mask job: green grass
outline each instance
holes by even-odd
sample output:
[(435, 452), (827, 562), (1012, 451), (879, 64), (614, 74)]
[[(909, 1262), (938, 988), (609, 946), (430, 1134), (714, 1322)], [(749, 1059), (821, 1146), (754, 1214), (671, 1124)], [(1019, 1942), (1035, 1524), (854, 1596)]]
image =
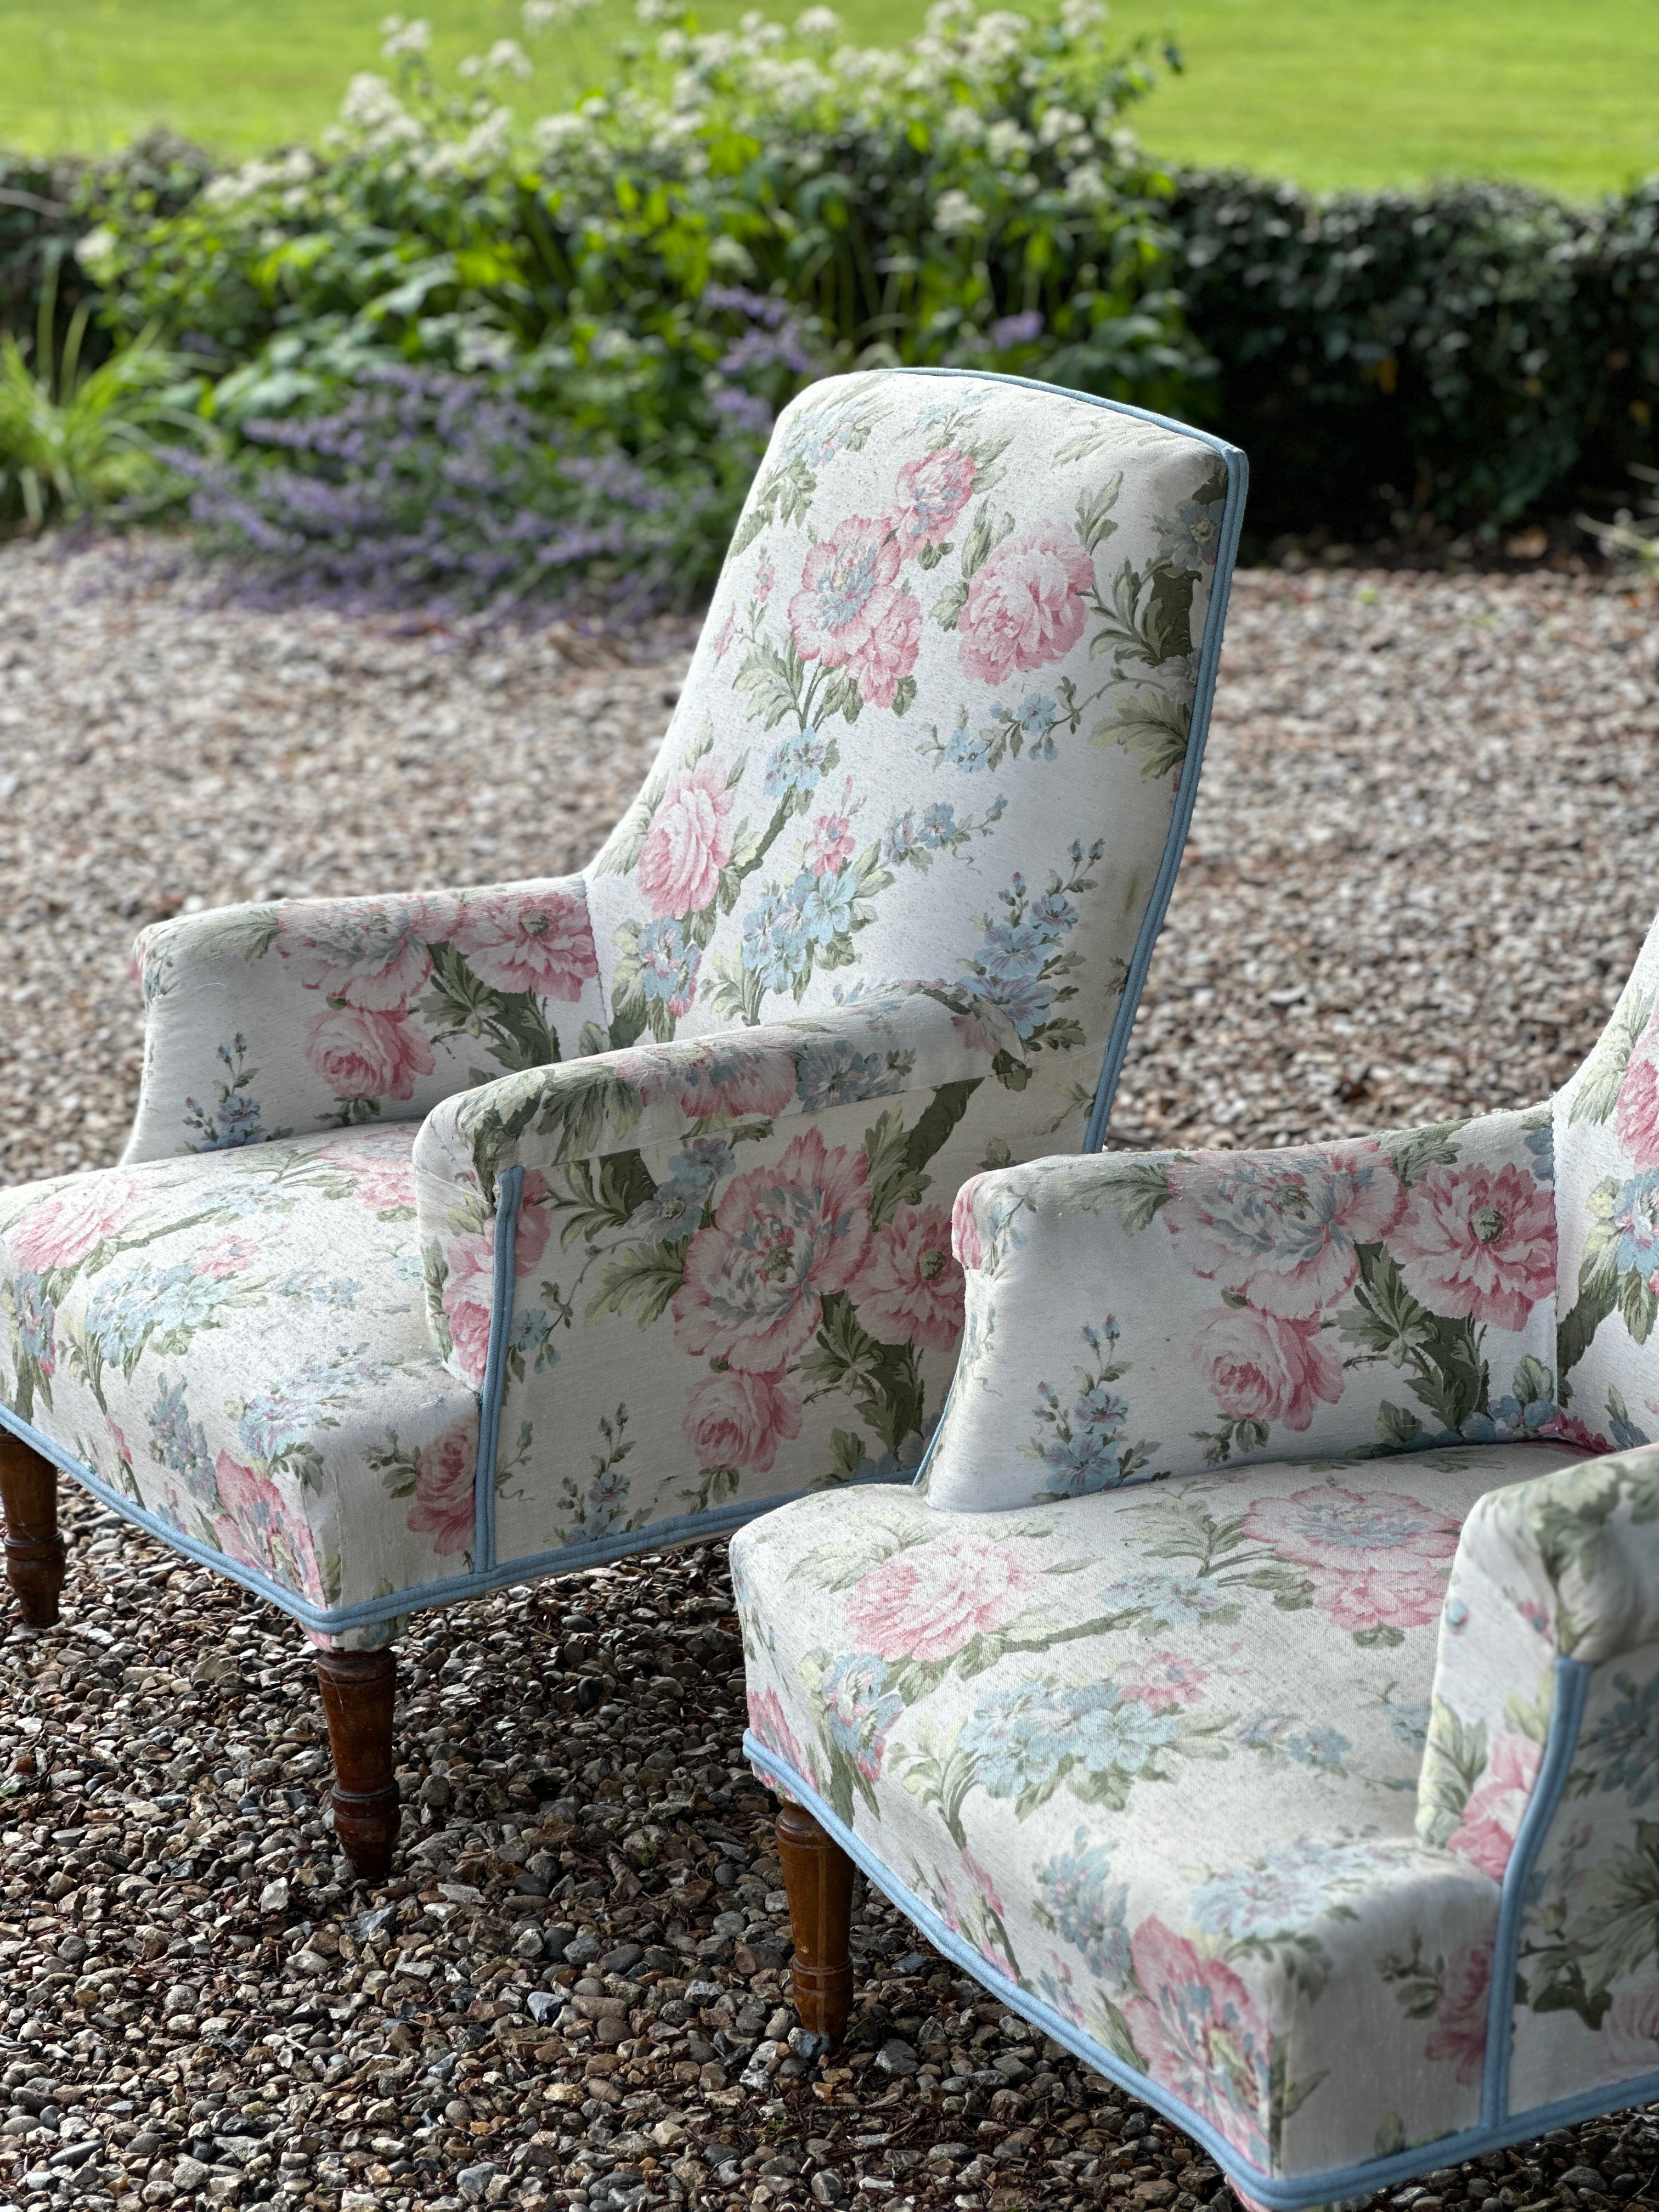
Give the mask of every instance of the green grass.
[[(1187, 57), (1187, 73), (1157, 93), (1139, 118), (1146, 143), (1173, 160), (1244, 165), (1318, 186), (1414, 182), (1441, 174), (1498, 174), (1585, 198), (1659, 168), (1659, 0), (1118, 0), (1114, 21), (1125, 38), (1175, 28)], [(384, 0), (0, 0), (0, 143), (36, 149), (109, 148), (160, 122), (229, 154), (313, 136), (331, 117), (348, 75), (375, 65)], [(435, 58), (442, 64), (518, 27), (514, 0), (402, 0), (434, 23)], [(920, 22), (925, 0), (841, 0), (850, 33), (871, 41), (902, 35)], [(545, 58), (531, 96), (546, 106), (592, 74), (599, 40), (583, 34)], [(705, 0), (709, 24), (732, 23), (749, 0)], [(596, 20), (620, 29), (632, 20), (627, 0), (605, 0)]]

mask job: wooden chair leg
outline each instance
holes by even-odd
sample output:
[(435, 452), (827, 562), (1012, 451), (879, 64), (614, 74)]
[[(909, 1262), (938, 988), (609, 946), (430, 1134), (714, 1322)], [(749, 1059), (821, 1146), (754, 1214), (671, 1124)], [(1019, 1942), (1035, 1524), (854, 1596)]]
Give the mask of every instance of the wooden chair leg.
[(387, 1873), (401, 1820), (398, 1793), (394, 1778), (393, 1719), (397, 1663), (392, 1650), (318, 1652), (317, 1670), (334, 1763), (335, 1780), (331, 1798), (337, 1841), (359, 1875), (376, 1881)]
[(59, 1598), (65, 1575), (65, 1550), (57, 1526), (57, 1470), (52, 1463), (10, 1434), (0, 1431), (0, 1505), (4, 1506), (6, 1576), (26, 1624), (40, 1630), (53, 1626), (59, 1619)]
[(809, 1812), (796, 1805), (785, 1804), (776, 1816), (775, 1829), (787, 1895), (795, 1948), (792, 1971), (795, 2008), (802, 2027), (838, 2042), (846, 2027), (851, 2007), (853, 1981), (849, 1941), (854, 1863)]

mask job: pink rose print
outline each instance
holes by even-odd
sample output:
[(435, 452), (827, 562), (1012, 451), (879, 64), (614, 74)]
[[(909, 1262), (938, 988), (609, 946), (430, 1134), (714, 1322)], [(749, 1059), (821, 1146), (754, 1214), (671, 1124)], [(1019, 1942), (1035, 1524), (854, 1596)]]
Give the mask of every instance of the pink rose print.
[(1625, 1990), (1614, 1999), (1601, 2029), (1601, 2042), (1607, 2072), (1614, 2078), (1624, 2078), (1659, 2069), (1659, 1982), (1650, 1981), (1635, 1989)]
[(1206, 1316), (1193, 1339), (1193, 1356), (1222, 1413), (1230, 1419), (1282, 1424), (1297, 1431), (1308, 1429), (1318, 1402), (1337, 1404), (1343, 1390), (1340, 1357), (1325, 1343), (1317, 1322), (1296, 1322), (1247, 1308), (1223, 1307)]
[(920, 1345), (947, 1353), (956, 1349), (963, 1323), (964, 1282), (951, 1251), (951, 1226), (941, 1208), (902, 1204), (872, 1238), (867, 1265), (853, 1293), (859, 1320), (866, 1331), (881, 1343)]
[(943, 542), (971, 498), (977, 472), (975, 459), (951, 444), (906, 464), (899, 472), (896, 487), (897, 509), (890, 525), (905, 558)]
[(775, 585), (775, 571), (770, 560), (763, 560), (757, 572), (752, 595), (755, 604), (763, 606), (767, 603)]
[(1471, 2087), (1481, 2079), (1486, 2046), (1487, 2006), (1492, 1972), (1493, 1942), (1492, 1936), (1481, 1936), (1462, 1945), (1445, 1968), (1437, 2001), (1434, 2029), (1423, 2046), (1425, 2059), (1455, 2062), (1457, 2082)]
[(338, 1099), (410, 1099), (416, 1078), (432, 1073), (435, 1064), (432, 1048), (418, 1029), (404, 1017), (349, 1006), (325, 1007), (313, 1016), (307, 1027), (305, 1048), (307, 1060)]
[[(791, 1727), (777, 1693), (770, 1690), (760, 1692), (751, 1689), (746, 1693), (749, 1729), (760, 1743), (797, 1774), (807, 1778), (815, 1778), (812, 1765)], [(778, 1786), (767, 1777), (769, 1787)]]
[(465, 905), (453, 928), (451, 940), (465, 957), (475, 975), (489, 988), (566, 1002), (576, 1002), (585, 983), (596, 978), (599, 969), (586, 902), (577, 895), (564, 890), (490, 895)]
[(1659, 1167), (1659, 1038), (1651, 1023), (1631, 1054), (1614, 1107), (1613, 1127), (1620, 1146), (1632, 1165), (1640, 1168)]
[(964, 1185), (958, 1192), (953, 1205), (952, 1219), (952, 1249), (960, 1266), (966, 1270), (976, 1270), (982, 1266), (983, 1249), (970, 1188)]
[(980, 1635), (991, 1634), (1015, 1618), (1041, 1582), (1041, 1571), (1014, 1542), (998, 1543), (970, 1534), (948, 1536), (897, 1553), (864, 1577), (850, 1595), (846, 1610), (846, 1627), (856, 1648), (887, 1660), (913, 1658), (924, 1663), (949, 1658)]
[(848, 816), (838, 813), (824, 813), (815, 818), (805, 846), (805, 864), (817, 876), (836, 872), (856, 849)]
[[(494, 1295), (495, 1224), (492, 1221), (486, 1229), (454, 1238), (443, 1248), (447, 1274), (439, 1299), (462, 1375), (476, 1388), (483, 1385), (487, 1366)], [(531, 1170), (525, 1176), (515, 1231), (514, 1274), (520, 1280), (539, 1264), (550, 1235), (551, 1220), (545, 1203), (548, 1186), (539, 1171)]]
[(442, 925), (442, 909), (426, 898), (291, 902), (278, 908), (277, 953), (293, 965), (301, 986), (356, 1007), (387, 1014), (404, 1012), (423, 987), (432, 966), (427, 942)]
[(676, 1340), (687, 1353), (719, 1359), (747, 1373), (775, 1374), (817, 1333), (824, 1297), (847, 1289), (865, 1262), (871, 1235), (866, 1155), (826, 1146), (815, 1129), (793, 1139), (778, 1162), (733, 1176), (718, 1204), (714, 1220), (697, 1232), (688, 1254), (684, 1279), (672, 1304)]
[(1463, 1808), (1459, 1826), (1446, 1844), (1494, 1880), (1501, 1882), (1508, 1866), (1516, 1833), (1529, 1802), (1541, 1759), (1541, 1746), (1517, 1731), (1504, 1731), (1493, 1741), (1486, 1772)]
[(301, 1512), (291, 1515), (276, 1484), (222, 1451), (217, 1455), (215, 1472), (222, 1510), (212, 1519), (216, 1538), (226, 1556), (319, 1602), (323, 1599), (322, 1580), (310, 1529)]
[(635, 878), (653, 916), (679, 919), (711, 903), (714, 898), (720, 874), (731, 855), (734, 836), (729, 820), (734, 803), (724, 771), (707, 757), (689, 769), (679, 769), (670, 781), (641, 849)]
[(462, 1376), (475, 1388), (482, 1387), (487, 1365), (494, 1287), (494, 1229), (455, 1239), (444, 1249), (447, 1272), (441, 1293), (441, 1309)]
[(99, 1243), (118, 1234), (137, 1211), (145, 1190), (142, 1180), (115, 1170), (80, 1176), (29, 1212), (7, 1235), (13, 1254), (21, 1265), (39, 1273), (52, 1267), (77, 1266)]
[(1208, 1673), (1174, 1651), (1161, 1650), (1118, 1669), (1113, 1680), (1120, 1698), (1139, 1701), (1156, 1712), (1200, 1705)]
[(728, 611), (714, 641), (713, 649), (717, 659), (723, 659), (731, 647), (735, 637), (735, 617), (732, 611)]
[(416, 1502), (406, 1519), (409, 1533), (431, 1534), (437, 1554), (450, 1555), (470, 1549), (476, 1528), (476, 1449), (465, 1437), (452, 1436), (421, 1449), (416, 1459)]
[(1358, 1245), (1384, 1241), (1405, 1209), (1405, 1194), (1382, 1150), (1370, 1139), (1348, 1145), (1246, 1156), (1205, 1153), (1173, 1164), (1169, 1171), (1170, 1200), (1161, 1216), (1182, 1258), (1195, 1273), (1247, 1298), (1252, 1306), (1287, 1319), (1308, 1320), (1330, 1307), (1351, 1289), (1358, 1273)]
[(1612, 1452), (1611, 1440), (1592, 1429), (1577, 1415), (1558, 1412), (1543, 1423), (1538, 1433), (1541, 1437), (1563, 1443), (1577, 1449), (1586, 1456), (1598, 1456)]
[(793, 1439), (800, 1431), (804, 1411), (799, 1396), (780, 1372), (775, 1376), (748, 1374), (732, 1367), (708, 1376), (692, 1394), (683, 1419), (683, 1431), (702, 1468), (744, 1469), (764, 1474), (773, 1467), (780, 1441)]
[(1557, 1249), (1553, 1193), (1522, 1167), (1507, 1164), (1495, 1170), (1483, 1166), (1435, 1167), (1411, 1188), (1405, 1217), (1390, 1237), (1390, 1249), (1413, 1295), (1436, 1314), (1474, 1319), (1512, 1332), (1522, 1329), (1535, 1304), (1554, 1294)]
[(994, 550), (973, 578), (957, 623), (960, 664), (969, 675), (987, 684), (1000, 684), (1013, 671), (1034, 672), (1059, 660), (1075, 646), (1083, 634), (1086, 611), (1083, 595), (1094, 586), (1093, 562), (1073, 532), (1048, 523), (1006, 541)]
[(1122, 2010), (1150, 2077), (1182, 2099), (1225, 2140), (1257, 2166), (1267, 2166), (1272, 2034), (1246, 1984), (1221, 1960), (1204, 1954), (1154, 1917), (1141, 1923), (1132, 1939), (1131, 1955), (1139, 1995), (1127, 1999)]
[(673, 1095), (682, 1113), (691, 1117), (736, 1120), (746, 1117), (772, 1118), (784, 1112), (794, 1101), (797, 1079), (793, 1060), (781, 1049), (753, 1044), (715, 1042), (699, 1046), (691, 1056), (668, 1065), (659, 1063), (657, 1095)]
[(802, 587), (790, 599), (788, 615), (797, 648), (805, 659), (818, 659), (827, 667), (847, 666), (867, 703), (884, 708), (891, 706), (899, 683), (915, 666), (921, 635), (921, 606), (896, 583), (902, 553), (887, 522), (856, 515), (845, 518), (836, 529), (809, 550), (802, 568)]
[(1401, 1629), (1431, 1623), (1439, 1611), (1447, 1571), (1461, 1531), (1459, 1521), (1401, 1493), (1376, 1490), (1364, 1495), (1332, 1485), (1316, 1484), (1282, 1498), (1259, 1498), (1251, 1504), (1243, 1524), (1247, 1538), (1267, 1545), (1279, 1559), (1309, 1570), (1316, 1603), (1343, 1629), (1355, 1632), (1385, 1626)]
[(224, 1279), (243, 1272), (259, 1257), (258, 1249), (240, 1237), (233, 1235), (216, 1245), (195, 1255), (191, 1262), (195, 1273), (214, 1279)]
[(328, 1141), (319, 1149), (318, 1159), (352, 1177), (356, 1199), (377, 1214), (413, 1210), (416, 1202), (413, 1166), (407, 1128), (398, 1128), (357, 1131)]

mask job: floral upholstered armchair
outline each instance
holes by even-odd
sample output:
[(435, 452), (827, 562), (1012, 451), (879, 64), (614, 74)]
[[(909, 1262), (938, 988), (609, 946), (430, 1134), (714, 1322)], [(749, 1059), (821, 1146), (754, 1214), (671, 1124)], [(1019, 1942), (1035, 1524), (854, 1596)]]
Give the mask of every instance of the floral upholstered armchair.
[(1053, 1159), (983, 1175), (957, 1199), (955, 1246), (969, 1282), (963, 1355), (921, 1487), (799, 1500), (732, 1542), (749, 1674), (751, 1761), (787, 1801), (778, 1821), (798, 1937), (798, 1998), (811, 2025), (838, 2032), (851, 1994), (846, 1922), (854, 1859), (942, 1948), (1054, 2039), (1167, 2114), (1211, 2152), (1247, 2201), (1288, 2209), (1357, 2197), (1578, 2118), (1659, 2098), (1659, 1464), (1646, 1432), (1659, 1419), (1659, 924), (1601, 1044), (1552, 1105), (1304, 1150)]
[(785, 411), (744, 511), (677, 712), (648, 783), (589, 869), (572, 879), (233, 909), (173, 920), (139, 940), (148, 1036), (137, 1123), (120, 1167), (0, 1194), (0, 1462), (11, 1578), (32, 1618), (52, 1618), (61, 1573), (53, 1469), (66, 1469), (130, 1519), (282, 1606), (314, 1638), (337, 1759), (336, 1832), (362, 1869), (383, 1867), (395, 1832), (390, 1644), (401, 1615), (507, 1583), (720, 1532), (796, 1492), (915, 1472), (953, 1365), (963, 1308), (948, 1209), (970, 1173), (1071, 1143), (1097, 1143), (1193, 801), (1243, 496), (1243, 458), (1212, 439), (1127, 409), (1006, 378), (901, 371), (823, 382)]

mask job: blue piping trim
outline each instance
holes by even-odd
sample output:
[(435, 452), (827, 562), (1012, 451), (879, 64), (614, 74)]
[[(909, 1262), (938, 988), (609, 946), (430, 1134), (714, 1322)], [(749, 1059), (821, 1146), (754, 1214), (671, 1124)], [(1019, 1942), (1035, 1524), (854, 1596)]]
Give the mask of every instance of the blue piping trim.
[(1189, 738), (1164, 851), (1132, 957), (1126, 981), (1108, 1038), (1103, 1065), (1081, 1148), (1085, 1152), (1101, 1150), (1105, 1142), (1110, 1111), (1150, 963), (1172, 892), (1195, 801), (1218, 678), (1223, 634), (1248, 489), (1249, 464), (1243, 451), (1212, 434), (1144, 409), (1038, 380), (994, 372), (938, 368), (913, 368), (890, 372), (1001, 383), (1078, 400), (1085, 404), (1146, 422), (1210, 447), (1226, 465), (1227, 485), (1215, 574), (1206, 616)]
[(516, 1231), (525, 1170), (516, 1164), (503, 1170), (498, 1181), (490, 1334), (480, 1408), (478, 1443), (475, 1476), (475, 1571), (486, 1573), (495, 1566), (495, 1501), (499, 1433), (506, 1376), (506, 1358), (514, 1312)]
[[(0, 1425), (59, 1468), (106, 1506), (167, 1547), (265, 1599), (307, 1629), (336, 1635), (395, 1620), (427, 1607), (465, 1601), (503, 1587), (549, 1574), (574, 1573), (624, 1557), (711, 1540), (806, 1492), (676, 1516), (651, 1525), (647, 1541), (641, 1541), (642, 1532), (624, 1533), (496, 1563), (487, 1571), (459, 1575), (332, 1609), (314, 1605), (295, 1592), (191, 1536), (113, 1488), (50, 1437), (0, 1404)], [(908, 1482), (908, 1475), (854, 1477), (847, 1487)]]
[(749, 1732), (744, 1737), (743, 1753), (750, 1764), (805, 1806), (882, 1892), (921, 1930), (933, 1947), (1088, 2066), (1167, 2118), (1198, 2142), (1227, 2176), (1273, 2212), (1297, 2212), (1386, 2189), (1410, 2179), (1609, 2111), (1646, 2105), (1659, 2099), (1659, 2072), (1588, 2090), (1498, 2122), (1450, 2134), (1384, 2157), (1290, 2179), (1271, 2176), (1245, 2160), (1193, 2107), (1098, 2045), (1055, 2010), (996, 1971), (893, 1874), (853, 1829), (842, 1822), (814, 1788)]
[(1482, 2125), (1498, 2127), (1508, 2118), (1510, 2076), (1519, 1948), (1528, 1890), (1534, 1864), (1558, 1810), (1577, 1747), (1593, 1668), (1585, 1662), (1558, 1657), (1554, 1668), (1554, 1703), (1544, 1756), (1504, 1875), (1490, 1987), (1481, 2105)]

